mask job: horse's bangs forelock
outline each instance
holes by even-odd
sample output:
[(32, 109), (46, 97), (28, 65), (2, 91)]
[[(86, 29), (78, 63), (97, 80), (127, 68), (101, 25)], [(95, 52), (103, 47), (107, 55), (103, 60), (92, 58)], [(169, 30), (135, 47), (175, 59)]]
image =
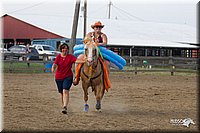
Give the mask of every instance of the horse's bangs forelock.
[(91, 43), (89, 44), (85, 44), (84, 50), (85, 48), (84, 53), (86, 56), (90, 53), (85, 53), (90, 51), (88, 49), (86, 52), (86, 49), (91, 48), (93, 48), (92, 52), (95, 48), (95, 52), (97, 53), (94, 53), (98, 56), (99, 53), (98, 48), (96, 45), (96, 44)]

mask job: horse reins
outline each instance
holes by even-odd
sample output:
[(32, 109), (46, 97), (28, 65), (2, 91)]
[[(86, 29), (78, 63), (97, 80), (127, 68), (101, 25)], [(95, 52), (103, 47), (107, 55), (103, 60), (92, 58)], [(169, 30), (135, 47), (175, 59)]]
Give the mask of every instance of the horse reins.
[[(82, 69), (82, 71), (84, 75), (87, 79), (90, 79), (90, 82), (92, 86), (92, 81), (97, 78), (102, 74), (102, 70), (97, 76), (90, 78), (84, 71), (84, 69)], [(97, 65), (94, 67), (96, 68), (99, 62), (99, 60), (98, 58)]]

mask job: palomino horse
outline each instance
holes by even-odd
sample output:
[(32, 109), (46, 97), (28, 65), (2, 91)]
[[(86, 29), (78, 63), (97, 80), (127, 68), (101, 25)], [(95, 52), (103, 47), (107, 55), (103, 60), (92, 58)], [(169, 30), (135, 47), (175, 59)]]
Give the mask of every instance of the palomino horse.
[(103, 97), (105, 90), (103, 82), (103, 68), (99, 59), (98, 60), (99, 56), (98, 48), (95, 43), (90, 41), (86, 43), (84, 48), (85, 52), (84, 53), (86, 62), (84, 63), (82, 69), (81, 67), (81, 72), (80, 74), (82, 82), (82, 87), (84, 91), (85, 109), (86, 113), (88, 111), (89, 107), (88, 103), (87, 105), (88, 97), (88, 88), (91, 87), (94, 92), (94, 93), (96, 97), (96, 110), (100, 111), (101, 107), (101, 101)]

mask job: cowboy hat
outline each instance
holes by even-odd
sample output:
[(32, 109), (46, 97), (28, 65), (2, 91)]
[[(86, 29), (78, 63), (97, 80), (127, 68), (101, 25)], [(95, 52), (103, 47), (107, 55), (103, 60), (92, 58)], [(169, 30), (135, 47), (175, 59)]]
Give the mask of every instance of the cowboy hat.
[(99, 21), (96, 22), (92, 25), (91, 26), (94, 30), (94, 27), (102, 27), (103, 29), (104, 25), (101, 25), (103, 24)]

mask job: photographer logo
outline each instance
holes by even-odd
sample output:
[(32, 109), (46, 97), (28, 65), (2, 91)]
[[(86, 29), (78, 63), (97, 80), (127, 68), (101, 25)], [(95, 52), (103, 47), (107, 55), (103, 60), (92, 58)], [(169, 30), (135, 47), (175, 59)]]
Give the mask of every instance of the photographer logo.
[(170, 123), (174, 125), (182, 125), (188, 127), (191, 125), (189, 124), (193, 124), (194, 125), (195, 124), (193, 120), (190, 118), (186, 118), (184, 119), (170, 119)]

